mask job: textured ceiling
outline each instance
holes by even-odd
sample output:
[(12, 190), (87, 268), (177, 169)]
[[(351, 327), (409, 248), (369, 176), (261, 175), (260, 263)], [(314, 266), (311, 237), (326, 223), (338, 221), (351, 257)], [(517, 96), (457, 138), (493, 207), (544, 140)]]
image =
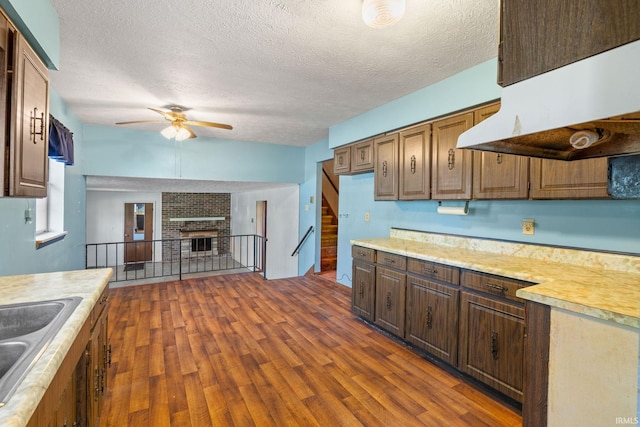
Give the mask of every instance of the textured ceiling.
[[(120, 121), (159, 119), (148, 107), (162, 108), (172, 104), (188, 107), (188, 118), (232, 124), (235, 130), (194, 128), (198, 136), (301, 146), (309, 145), (328, 137), (329, 127), (436, 82), (497, 55), (499, 0), (407, 0), (406, 16), (393, 27), (375, 30), (364, 25), (360, 16), (361, 0), (105, 0), (51, 0), (60, 17), (61, 47), (60, 70), (51, 72), (52, 86), (84, 123), (111, 126)], [(161, 130), (164, 124), (130, 125), (145, 130)]]

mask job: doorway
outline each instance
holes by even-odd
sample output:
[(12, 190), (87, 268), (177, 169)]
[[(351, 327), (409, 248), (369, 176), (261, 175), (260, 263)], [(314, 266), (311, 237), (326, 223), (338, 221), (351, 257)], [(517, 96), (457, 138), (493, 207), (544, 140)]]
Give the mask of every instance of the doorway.
[(138, 263), (152, 260), (153, 234), (153, 203), (125, 203), (124, 208), (124, 244), (125, 248), (124, 255), (124, 259), (125, 263)]
[(323, 161), (321, 166), (322, 182), (321, 187), (322, 199), (320, 225), (320, 267), (319, 271), (322, 273), (335, 273), (337, 265), (338, 223), (339, 201), (339, 177), (333, 173), (333, 159)]

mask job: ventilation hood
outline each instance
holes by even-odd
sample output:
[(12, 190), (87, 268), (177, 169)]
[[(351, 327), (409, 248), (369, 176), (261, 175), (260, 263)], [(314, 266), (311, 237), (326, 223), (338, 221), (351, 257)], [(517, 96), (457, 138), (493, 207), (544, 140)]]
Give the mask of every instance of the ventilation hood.
[(536, 157), (567, 160), (615, 156), (640, 153), (640, 41), (636, 41), (503, 88), (500, 111), (462, 134), (458, 139), (457, 148), (463, 148)]

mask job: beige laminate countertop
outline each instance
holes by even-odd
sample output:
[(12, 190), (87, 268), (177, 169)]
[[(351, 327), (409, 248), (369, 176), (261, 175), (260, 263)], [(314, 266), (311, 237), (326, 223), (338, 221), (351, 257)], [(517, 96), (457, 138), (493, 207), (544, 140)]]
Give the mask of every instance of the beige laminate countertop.
[(352, 240), (352, 244), (415, 258), (536, 283), (536, 285), (518, 290), (517, 296), (532, 301), (640, 329), (640, 258), (620, 255), (539, 246), (504, 242), (495, 242), (473, 239), (442, 237), (422, 233), (417, 236), (407, 231), (396, 231), (392, 230), (391, 236), (387, 238)]
[(56, 299), (74, 296), (82, 297), (82, 300), (39, 358), (5, 406), (0, 408), (0, 426), (6, 427), (25, 426), (28, 422), (79, 332), (108, 283), (113, 270), (107, 269), (84, 270), (0, 277), (0, 304), (7, 304)]

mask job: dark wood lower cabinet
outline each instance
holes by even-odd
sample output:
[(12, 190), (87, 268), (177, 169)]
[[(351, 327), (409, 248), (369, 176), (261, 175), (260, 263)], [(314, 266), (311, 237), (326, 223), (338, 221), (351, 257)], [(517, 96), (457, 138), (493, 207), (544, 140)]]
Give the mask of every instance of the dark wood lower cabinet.
[(400, 337), (404, 337), (405, 311), (406, 279), (406, 274), (401, 272), (386, 268), (377, 266), (376, 271), (376, 299), (375, 324), (388, 331)]
[(376, 287), (375, 280), (376, 280), (375, 265), (370, 263), (359, 261), (354, 259), (352, 266), (353, 281), (352, 282), (352, 309), (356, 314), (369, 321), (374, 321), (375, 299), (375, 291)]
[(460, 316), (459, 368), (463, 371), (516, 400), (522, 403), (523, 381), (524, 343), (525, 320), (523, 306), (497, 300), (472, 293), (463, 291), (461, 295)]
[(459, 289), (431, 281), (408, 275), (407, 286), (406, 329), (405, 337), (407, 341), (429, 352), (446, 362), (455, 366), (457, 361), (458, 337), (458, 317)]

